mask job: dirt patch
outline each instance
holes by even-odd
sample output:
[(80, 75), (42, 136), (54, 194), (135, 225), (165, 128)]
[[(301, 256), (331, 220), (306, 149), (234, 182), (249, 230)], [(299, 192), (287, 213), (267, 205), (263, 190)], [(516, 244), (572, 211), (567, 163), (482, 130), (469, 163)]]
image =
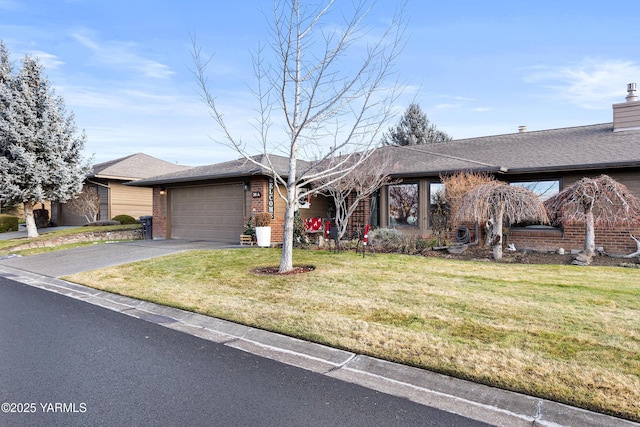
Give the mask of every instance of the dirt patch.
[[(452, 254), (446, 250), (427, 250), (423, 252), (423, 256), (439, 257), (441, 258), (474, 261), (481, 261), (505, 263), (530, 264), (551, 264), (570, 265), (577, 255), (537, 252), (503, 251), (503, 258), (498, 261), (494, 260), (492, 251), (483, 247), (468, 247), (463, 253), (457, 254)], [(592, 258), (591, 266), (619, 266), (632, 267), (633, 265), (640, 266), (638, 257), (630, 258), (615, 257), (604, 255), (597, 255)]]
[(309, 272), (314, 271), (316, 267), (308, 265), (306, 266), (294, 266), (293, 270), (283, 273), (279, 273), (279, 267), (261, 267), (253, 269), (252, 272), (253, 274), (265, 276), (266, 275), (295, 275)]

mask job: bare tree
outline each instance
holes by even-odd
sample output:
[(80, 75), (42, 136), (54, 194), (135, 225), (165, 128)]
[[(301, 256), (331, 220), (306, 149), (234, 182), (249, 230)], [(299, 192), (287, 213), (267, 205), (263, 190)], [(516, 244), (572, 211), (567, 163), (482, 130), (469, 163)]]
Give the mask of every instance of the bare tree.
[(544, 204), (552, 221), (557, 224), (572, 224), (584, 222), (585, 226), (585, 239), (584, 254), (592, 257), (595, 253), (595, 225), (609, 226), (625, 224), (630, 225), (636, 225), (640, 223), (640, 200), (636, 197), (622, 184), (616, 181), (607, 175), (602, 175), (595, 178), (585, 177), (568, 187), (549, 199)]
[(462, 199), (456, 215), (456, 220), (476, 220), (480, 222), (491, 220), (493, 225), (491, 240), (494, 259), (502, 258), (503, 222), (514, 223), (530, 220), (544, 223), (548, 222), (546, 211), (537, 194), (524, 188), (510, 185), (500, 181), (491, 181), (471, 189)]
[(100, 204), (98, 192), (96, 187), (87, 185), (85, 184), (79, 194), (74, 198), (68, 201), (67, 205), (71, 211), (79, 215), (83, 215), (88, 223), (96, 221), (100, 208)]
[[(269, 45), (274, 56), (268, 57), (263, 47), (259, 47), (252, 59), (258, 86), (254, 89), (259, 115), (256, 126), (264, 156), (254, 156), (244, 142), (227, 125), (207, 81), (206, 68), (209, 61), (202, 58), (201, 49), (193, 42), (194, 70), (202, 96), (223, 136), (220, 142), (238, 151), (244, 158), (272, 175), (280, 196), (285, 202), (283, 246), (279, 272), (293, 270), (294, 215), (298, 198), (306, 196), (305, 186), (312, 186), (317, 191), (344, 177), (364, 161), (380, 141), (382, 132), (390, 119), (399, 84), (390, 80), (395, 74), (393, 67), (402, 47), (404, 20), (401, 13), (392, 16), (388, 27), (374, 40), (363, 24), (371, 8), (364, 1), (351, 3), (354, 8), (351, 14), (337, 9), (336, 0), (328, 0), (323, 3), (282, 0), (274, 2), (271, 40)], [(275, 151), (284, 154), (289, 160), (286, 174), (280, 173), (270, 160)], [(285, 132), (285, 138), (273, 137), (270, 131), (276, 125)], [(322, 167), (326, 160), (336, 156), (341, 159), (330, 168)], [(282, 113), (279, 119), (274, 118), (276, 112)], [(301, 166), (303, 155), (308, 162)], [(313, 185), (322, 179), (325, 184)], [(359, 153), (356, 161), (352, 153)]]
[[(338, 228), (338, 239), (342, 239), (347, 230), (349, 219), (355, 211), (359, 204), (370, 196), (382, 186), (393, 183), (386, 170), (388, 170), (392, 160), (388, 152), (377, 151), (363, 162), (360, 162), (357, 167), (337, 181), (330, 177), (326, 178), (327, 184), (319, 193), (334, 199), (335, 207), (335, 221)], [(323, 179), (317, 182), (323, 184)]]
[(470, 171), (460, 171), (447, 175), (441, 175), (440, 178), (444, 186), (444, 201), (448, 204), (450, 212), (450, 218), (455, 218), (458, 210), (462, 202), (463, 197), (472, 189), (482, 184), (495, 181), (494, 177), (486, 173)]

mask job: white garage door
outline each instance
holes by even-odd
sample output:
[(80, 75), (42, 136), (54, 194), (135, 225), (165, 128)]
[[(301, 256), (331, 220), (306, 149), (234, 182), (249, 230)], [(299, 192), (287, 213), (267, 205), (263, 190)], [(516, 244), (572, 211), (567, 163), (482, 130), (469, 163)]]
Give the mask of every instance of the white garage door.
[(231, 184), (190, 187), (170, 189), (170, 237), (176, 239), (213, 240), (232, 243), (237, 243), (244, 228), (243, 217), (243, 183)]

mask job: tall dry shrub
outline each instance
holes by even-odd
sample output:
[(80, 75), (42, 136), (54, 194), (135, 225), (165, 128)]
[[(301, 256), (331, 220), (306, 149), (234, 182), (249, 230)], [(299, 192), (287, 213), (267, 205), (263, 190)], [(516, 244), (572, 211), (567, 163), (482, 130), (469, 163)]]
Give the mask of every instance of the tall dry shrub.
[[(449, 219), (454, 220), (461, 205), (463, 198), (469, 191), (483, 184), (495, 181), (495, 178), (487, 173), (470, 171), (459, 171), (449, 175), (441, 175), (440, 178), (445, 187), (444, 196), (444, 200), (447, 204), (449, 208)], [(450, 228), (454, 227), (452, 223)]]

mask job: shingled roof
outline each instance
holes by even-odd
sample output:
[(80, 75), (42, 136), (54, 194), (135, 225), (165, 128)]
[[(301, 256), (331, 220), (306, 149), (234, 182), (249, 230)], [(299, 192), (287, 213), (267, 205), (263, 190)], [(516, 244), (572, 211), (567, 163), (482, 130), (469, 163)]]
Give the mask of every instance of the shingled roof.
[[(627, 130), (614, 132), (612, 123), (601, 124), (464, 139), (407, 147), (390, 146), (379, 148), (379, 154), (389, 153), (393, 159), (388, 173), (395, 177), (432, 176), (463, 170), (498, 172), (508, 174), (634, 167), (640, 167), (640, 130)], [(198, 181), (257, 175), (268, 175), (267, 171), (244, 159), (197, 167), (137, 181), (134, 185), (147, 186), (180, 182)], [(271, 159), (279, 174), (287, 176), (288, 158), (272, 155)], [(254, 157), (260, 161), (265, 159), (264, 155)]]
[[(243, 158), (226, 162), (195, 167), (185, 170), (166, 174), (138, 181), (132, 184), (138, 186), (146, 186), (157, 185), (180, 182), (186, 182), (219, 179), (234, 177), (247, 177), (257, 175), (269, 175), (268, 171)], [(286, 176), (288, 172), (288, 158), (275, 155), (269, 155), (270, 161), (279, 175)], [(266, 164), (266, 155), (253, 156), (255, 160)], [(299, 161), (300, 163), (304, 164), (307, 162)]]
[(481, 170), (508, 173), (527, 173), (629, 167), (640, 167), (640, 130), (629, 130), (614, 132), (612, 123), (546, 130), (465, 139), (408, 147), (385, 147), (381, 150), (391, 150), (395, 161), (390, 173), (395, 176), (432, 175), (462, 170)]
[(93, 165), (89, 178), (104, 178), (126, 180), (137, 180), (174, 172), (182, 171), (190, 169), (190, 167), (178, 165), (142, 153), (138, 153), (132, 155)]

